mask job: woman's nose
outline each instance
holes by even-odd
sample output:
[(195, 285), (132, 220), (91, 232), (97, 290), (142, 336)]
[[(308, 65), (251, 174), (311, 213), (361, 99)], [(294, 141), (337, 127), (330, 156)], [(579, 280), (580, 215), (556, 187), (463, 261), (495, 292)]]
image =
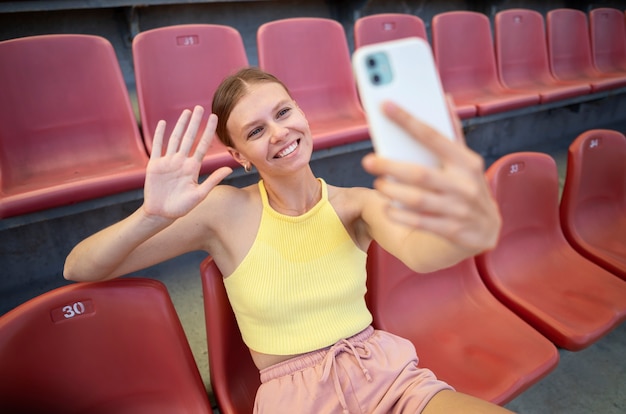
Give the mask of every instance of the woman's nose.
[(284, 140), (285, 140), (289, 132), (288, 128), (277, 123), (273, 123), (272, 125), (271, 132), (271, 142), (273, 143), (280, 142)]

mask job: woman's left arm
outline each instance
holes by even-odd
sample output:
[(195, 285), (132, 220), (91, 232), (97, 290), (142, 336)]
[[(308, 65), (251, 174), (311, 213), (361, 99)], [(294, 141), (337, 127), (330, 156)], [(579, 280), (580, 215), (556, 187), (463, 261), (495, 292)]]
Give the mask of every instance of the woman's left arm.
[(414, 270), (423, 273), (450, 266), (462, 260), (494, 247), (497, 242), (501, 225), (501, 220), (497, 204), (493, 198), (484, 175), (484, 162), (481, 156), (468, 148), (464, 142), (460, 125), (457, 118), (457, 141), (448, 140), (432, 128), (416, 119), (395, 104), (386, 103), (383, 108), (386, 115), (404, 129), (439, 158), (440, 167), (433, 168), (402, 162), (396, 162), (370, 154), (363, 159), (363, 166), (369, 173), (375, 175), (374, 187), (378, 193), (373, 192), (372, 199), (364, 204), (362, 217), (370, 236), (384, 248)]

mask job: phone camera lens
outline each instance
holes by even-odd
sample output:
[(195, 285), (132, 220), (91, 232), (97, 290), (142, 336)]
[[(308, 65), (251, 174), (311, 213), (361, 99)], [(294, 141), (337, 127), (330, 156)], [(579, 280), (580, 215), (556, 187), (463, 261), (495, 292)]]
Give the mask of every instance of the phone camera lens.
[(376, 66), (377, 63), (375, 59), (371, 57), (367, 59), (367, 63), (368, 67), (372, 68)]
[(376, 74), (375, 73), (372, 77), (372, 82), (376, 85), (380, 84), (381, 80), (381, 79), (380, 75)]

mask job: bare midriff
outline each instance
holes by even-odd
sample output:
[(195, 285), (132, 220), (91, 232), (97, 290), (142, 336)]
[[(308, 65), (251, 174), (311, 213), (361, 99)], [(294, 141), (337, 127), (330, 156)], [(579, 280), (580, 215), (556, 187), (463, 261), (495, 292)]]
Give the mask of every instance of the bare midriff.
[(251, 350), (250, 351), (251, 355), (254, 362), (259, 371), (272, 366), (293, 358), (303, 354), (285, 355), (274, 355), (261, 353)]

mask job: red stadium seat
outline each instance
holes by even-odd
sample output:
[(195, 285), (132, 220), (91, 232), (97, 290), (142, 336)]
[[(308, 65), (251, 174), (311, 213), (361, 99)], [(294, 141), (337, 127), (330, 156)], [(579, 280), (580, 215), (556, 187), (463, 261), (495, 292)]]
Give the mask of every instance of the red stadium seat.
[(579, 254), (566, 240), (560, 227), (558, 207), (559, 187), (556, 163), (549, 155), (538, 153), (512, 153), (501, 158), (488, 168), (487, 177), (502, 214), (503, 225), (497, 247), (477, 257), (478, 268), (489, 289), (508, 307), (560, 347), (573, 351), (583, 349), (609, 332), (626, 318), (626, 283), (617, 277)]
[(591, 93), (591, 87), (588, 83), (578, 82), (569, 82), (557, 80), (551, 74), (548, 60), (547, 43), (543, 17), (538, 11), (523, 9), (509, 9), (497, 13), (495, 19), (495, 43), (498, 71), (501, 82), (507, 88), (518, 90), (525, 90), (538, 93), (542, 103), (551, 102)]
[(447, 382), (458, 390), (498, 404), (506, 403), (548, 374), (557, 365), (559, 357), (554, 345), (503, 305), (489, 292), (479, 276), (474, 259), (468, 259), (455, 266), (428, 274), (416, 274), (374, 242), (370, 248), (368, 256), (368, 304), (374, 316), (374, 327), (386, 330), (411, 340), (415, 346), (422, 366), (433, 370), (438, 377)]
[(260, 385), (259, 371), (255, 366), (249, 351), (243, 341), (223, 283), (223, 277), (211, 256), (201, 262), (201, 274), (203, 289), (210, 375), (212, 388), (222, 414), (244, 414), (252, 413), (257, 389)]
[(168, 413), (212, 413), (206, 391), (183, 330), (165, 286), (156, 280), (137, 278), (125, 278), (105, 282), (72, 284), (50, 291), (23, 304), (0, 317), (0, 404), (3, 412), (16, 414), (37, 413), (147, 414)]
[(593, 62), (596, 68), (602, 72), (626, 72), (626, 24), (624, 12), (613, 8), (598, 8), (589, 11), (589, 19), (591, 42), (591, 47)]
[[(389, 41), (409, 37), (418, 37), (428, 41), (424, 21), (416, 15), (398, 13), (383, 13), (362, 17), (355, 22), (354, 33), (355, 48), (374, 43)], [(461, 118), (468, 118), (476, 115), (476, 109), (475, 105), (463, 105), (456, 107), (457, 115)]]
[[(139, 33), (133, 40), (133, 51), (138, 101), (142, 123), (143, 137), (149, 153), (152, 149), (153, 133), (158, 121), (163, 119), (167, 121), (166, 138), (169, 136), (179, 116), (184, 109), (192, 109), (196, 105), (204, 106), (206, 114), (210, 113), (214, 92), (224, 78), (242, 68), (248, 66), (248, 62), (242, 39), (238, 31), (231, 27), (219, 25), (195, 24), (163, 27)], [(215, 138), (203, 162), (201, 173), (209, 173), (222, 166), (239, 166), (228, 152), (225, 146)]]
[(416, 15), (400, 13), (383, 13), (362, 17), (356, 20), (354, 27), (354, 40), (356, 48), (370, 44), (400, 39), (410, 37), (418, 37), (428, 41), (424, 21)]
[(24, 214), (139, 188), (143, 185), (148, 158), (137, 125), (124, 80), (112, 45), (102, 37), (86, 35), (42, 35), (0, 42), (0, 177), (0, 218)]
[(503, 87), (498, 78), (490, 24), (488, 17), (481, 13), (466, 11), (455, 11), (436, 14), (432, 20), (432, 42), (434, 54), (445, 91), (451, 93), (457, 105), (475, 105), (477, 109), (477, 115), (486, 115), (534, 105), (539, 103), (540, 99), (538, 94), (512, 91)]
[(580, 135), (569, 147), (566, 177), (560, 207), (561, 224), (566, 237), (581, 254), (617, 275), (626, 281), (626, 139), (621, 132), (608, 130), (590, 130)]
[(557, 79), (569, 81), (580, 81), (590, 83), (593, 92), (603, 91), (626, 86), (626, 74), (612, 73), (603, 73), (597, 70), (593, 65), (587, 15), (580, 10), (561, 8), (552, 10), (547, 13), (547, 31), (549, 60), (552, 73)]
[(262, 24), (257, 33), (259, 67), (273, 74), (283, 81), (300, 107), (305, 112), (313, 135), (314, 149), (321, 149), (369, 139), (369, 132), (367, 122), (358, 98), (345, 31), (338, 21), (321, 18), (290, 18)]

